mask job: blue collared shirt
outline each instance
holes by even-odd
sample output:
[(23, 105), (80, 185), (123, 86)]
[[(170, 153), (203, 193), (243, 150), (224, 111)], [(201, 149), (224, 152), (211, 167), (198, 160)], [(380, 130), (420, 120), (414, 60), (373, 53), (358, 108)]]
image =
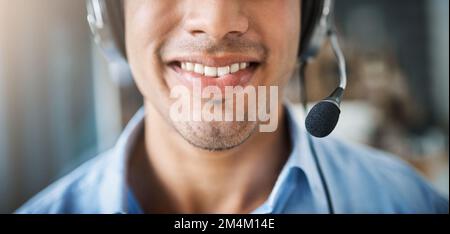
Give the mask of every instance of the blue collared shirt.
[[(330, 192), (333, 207), (336, 213), (448, 213), (448, 201), (442, 197), (420, 176), (409, 166), (394, 157), (367, 147), (348, 143), (332, 138), (312, 140)], [(133, 118), (124, 130), (115, 146), (110, 150), (92, 159), (71, 173), (51, 185), (20, 208), (16, 213), (67, 213), (88, 214), (143, 213), (127, 183), (126, 176), (127, 163), (138, 134), (144, 127), (144, 111), (142, 107)], [(288, 104), (287, 111), (288, 121), (293, 149), (277, 180), (268, 200), (251, 213), (329, 213), (324, 188), (308, 143), (306, 132), (295, 116), (293, 109)]]

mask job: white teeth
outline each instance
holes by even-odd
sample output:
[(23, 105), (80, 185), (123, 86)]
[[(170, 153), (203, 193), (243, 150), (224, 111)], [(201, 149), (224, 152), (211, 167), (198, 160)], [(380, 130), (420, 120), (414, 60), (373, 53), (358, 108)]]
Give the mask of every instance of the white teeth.
[(230, 67), (228, 66), (224, 67), (221, 67), (217, 69), (217, 75), (220, 76), (224, 76), (229, 74), (230, 72)]
[(203, 76), (204, 72), (204, 66), (200, 64), (195, 64), (194, 68), (194, 72), (200, 74), (202, 74)]
[(234, 63), (236, 64), (232, 64), (230, 67), (230, 73), (234, 73), (239, 71), (240, 70), (240, 66), (239, 63)]
[(243, 70), (249, 67), (249, 63), (244, 62), (242, 63), (236, 63), (229, 65), (231, 66), (217, 67), (211, 67), (205, 66), (201, 64), (197, 64), (188, 62), (182, 62), (181, 65), (181, 69), (189, 72), (193, 72), (209, 77), (219, 77), (238, 72), (238, 71)]
[(218, 73), (218, 69), (215, 67), (209, 67), (205, 66), (204, 69), (204, 75), (207, 76), (212, 77), (216, 77)]
[(194, 64), (192, 63), (185, 63), (185, 70), (188, 71), (194, 71)]

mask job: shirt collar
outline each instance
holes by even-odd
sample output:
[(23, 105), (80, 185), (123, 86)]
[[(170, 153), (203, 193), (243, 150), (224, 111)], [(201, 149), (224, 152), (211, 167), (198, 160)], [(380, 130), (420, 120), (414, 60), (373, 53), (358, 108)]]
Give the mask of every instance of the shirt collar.
[(286, 114), (292, 149), (291, 153), (278, 178), (268, 200), (259, 208), (252, 213), (277, 213), (277, 210), (285, 204), (290, 195), (301, 180), (297, 177), (304, 176), (312, 194), (311, 195), (313, 199), (315, 208), (318, 213), (324, 213), (328, 211), (324, 191), (311, 150), (308, 140), (308, 135), (302, 123), (304, 119), (304, 113), (301, 107), (286, 102), (285, 106)]
[[(292, 151), (278, 178), (272, 191), (267, 201), (259, 208), (254, 211), (254, 213), (271, 213), (275, 212), (275, 208), (283, 204), (295, 187), (298, 181), (294, 177), (299, 176), (303, 173), (311, 190), (315, 205), (318, 212), (327, 212), (327, 207), (324, 190), (313, 158), (311, 152), (307, 137), (307, 133), (300, 121), (304, 119), (304, 113), (298, 108), (288, 102), (285, 106), (291, 142)], [(129, 158), (140, 131), (144, 128), (145, 110), (142, 106), (137, 112), (130, 121), (119, 138), (114, 148), (114, 154), (109, 174), (113, 177), (107, 179), (105, 189), (109, 186), (109, 190), (102, 193), (106, 196), (112, 196), (116, 191), (117, 197), (114, 199), (104, 199), (112, 204), (104, 204), (114, 213), (128, 213), (129, 200), (132, 195), (128, 188), (126, 179), (127, 175), (126, 171)], [(111, 187), (112, 183), (119, 185), (112, 194)]]
[(140, 132), (144, 126), (145, 109), (142, 106), (131, 119), (121, 134), (116, 144), (113, 149), (111, 163), (106, 169), (107, 179), (103, 180), (102, 188), (104, 188), (101, 192), (102, 196), (107, 196), (101, 201), (105, 201), (109, 204), (102, 204), (107, 213), (128, 213), (128, 200), (127, 170), (128, 162)]

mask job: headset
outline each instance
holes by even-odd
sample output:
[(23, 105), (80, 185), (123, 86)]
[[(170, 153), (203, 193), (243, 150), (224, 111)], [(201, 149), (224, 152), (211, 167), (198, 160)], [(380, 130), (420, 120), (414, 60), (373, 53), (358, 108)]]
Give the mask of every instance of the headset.
[[(307, 115), (305, 121), (305, 126), (309, 134), (307, 137), (308, 143), (319, 174), (326, 198), (329, 213), (334, 214), (335, 212), (328, 184), (322, 169), (320, 161), (318, 157), (312, 136), (319, 138), (327, 137), (335, 128), (339, 119), (340, 112), (340, 106), (347, 84), (347, 78), (346, 63), (344, 55), (340, 47), (338, 40), (334, 22), (334, 0), (325, 0), (321, 1), (317, 1), (319, 5), (319, 13), (312, 26), (313, 30), (306, 45), (305, 50), (300, 53), (300, 72), (299, 76), (301, 91), (300, 91), (303, 108)], [(322, 45), (325, 38), (329, 39), (333, 51), (336, 58), (339, 71), (339, 86), (327, 97), (313, 106), (309, 113), (307, 111), (307, 99), (305, 75), (306, 67), (309, 61), (317, 55), (319, 50)]]
[[(333, 18), (334, 6), (334, 0), (302, 0), (302, 27), (299, 51), (300, 73), (299, 77), (300, 81), (302, 102), (305, 113), (308, 113), (305, 119), (305, 126), (308, 132), (308, 141), (324, 190), (327, 202), (329, 213), (334, 214), (334, 209), (330, 193), (326, 179), (321, 167), (312, 136), (319, 138), (327, 137), (334, 129), (337, 124), (340, 113), (340, 106), (347, 83), (346, 62), (342, 51), (339, 44)], [(123, 7), (123, 0), (86, 0), (87, 4), (87, 18), (94, 40), (100, 47), (109, 61), (113, 63), (123, 64), (127, 64), (127, 59), (125, 49), (124, 22)], [(339, 70), (339, 86), (327, 97), (313, 106), (309, 112), (307, 110), (307, 98), (305, 86), (305, 72), (307, 65), (318, 53), (323, 44), (326, 39), (328, 39), (334, 52)]]

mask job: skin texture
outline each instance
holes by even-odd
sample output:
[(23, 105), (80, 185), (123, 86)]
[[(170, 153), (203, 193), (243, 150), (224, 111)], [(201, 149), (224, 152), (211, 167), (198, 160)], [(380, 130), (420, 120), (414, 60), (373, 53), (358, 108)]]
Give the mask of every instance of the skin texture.
[[(197, 212), (216, 213), (241, 213), (250, 212), (266, 200), (290, 151), (289, 138), (282, 103), (283, 89), (292, 75), (296, 64), (300, 32), (300, 1), (295, 0), (124, 0), (127, 57), (137, 85), (144, 98), (146, 113), (145, 130), (139, 139), (130, 162), (129, 182), (144, 211), (151, 213), (192, 213)], [(257, 59), (258, 64), (248, 85), (255, 86), (279, 86), (279, 97), (278, 129), (270, 134), (257, 131), (258, 122), (252, 121), (212, 122), (200, 121), (175, 122), (169, 116), (169, 108), (176, 101), (170, 98), (170, 89), (180, 84), (170, 63), (172, 58), (192, 55), (203, 58), (234, 58), (247, 56)]]

